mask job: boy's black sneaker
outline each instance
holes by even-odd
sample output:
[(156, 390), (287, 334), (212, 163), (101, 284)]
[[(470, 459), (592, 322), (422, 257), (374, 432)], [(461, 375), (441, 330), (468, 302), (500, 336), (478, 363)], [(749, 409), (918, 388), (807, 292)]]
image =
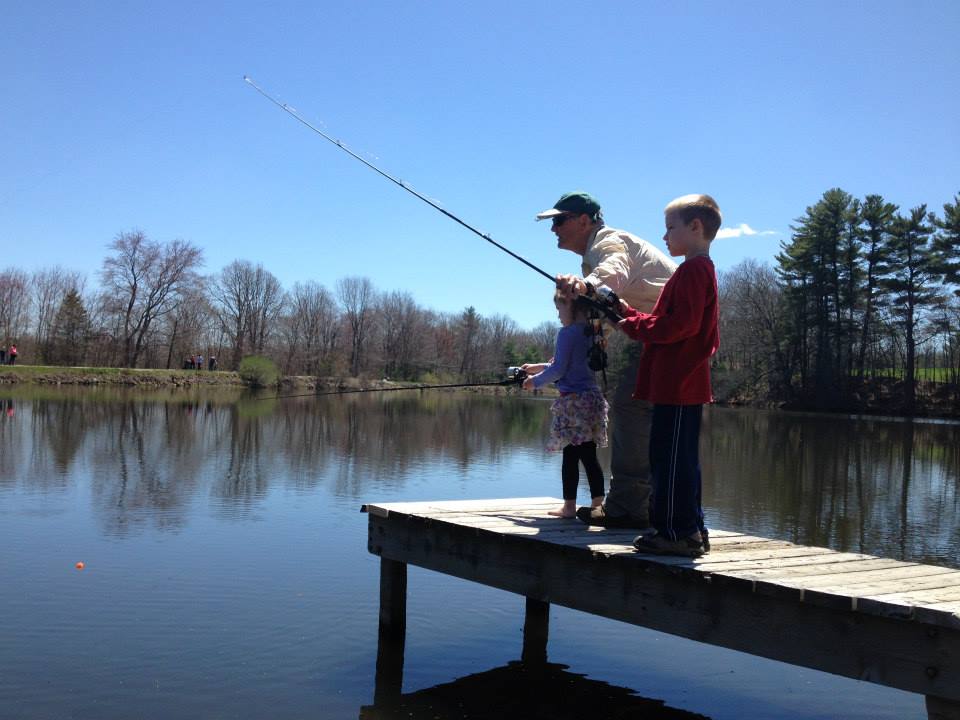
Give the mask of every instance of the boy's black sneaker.
[(695, 536), (691, 536), (673, 541), (658, 533), (640, 535), (634, 539), (633, 546), (638, 552), (649, 554), (672, 555), (694, 558), (700, 557), (705, 553), (702, 541)]

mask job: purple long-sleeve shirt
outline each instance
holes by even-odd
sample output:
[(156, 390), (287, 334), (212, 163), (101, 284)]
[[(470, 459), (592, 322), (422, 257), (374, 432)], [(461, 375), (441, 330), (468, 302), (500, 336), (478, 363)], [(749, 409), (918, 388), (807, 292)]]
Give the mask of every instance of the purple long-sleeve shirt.
[(588, 355), (593, 339), (592, 334), (586, 323), (581, 322), (562, 327), (557, 336), (554, 357), (550, 364), (541, 372), (532, 377), (534, 388), (540, 388), (551, 382), (555, 382), (558, 389), (562, 392), (583, 392), (597, 387), (595, 376), (588, 366)]

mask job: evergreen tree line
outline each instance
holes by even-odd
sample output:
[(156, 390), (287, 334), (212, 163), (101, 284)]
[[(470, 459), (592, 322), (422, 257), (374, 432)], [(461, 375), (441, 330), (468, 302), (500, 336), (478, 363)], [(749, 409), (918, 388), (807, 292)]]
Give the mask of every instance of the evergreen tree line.
[(185, 359), (196, 354), (217, 357), (218, 369), (236, 369), (244, 356), (261, 355), (272, 358), (284, 374), (385, 377), (416, 381), (454, 380), (468, 382), (500, 379), (507, 366), (551, 357), (557, 324), (547, 322), (526, 331), (505, 315), (481, 316), (472, 306), (451, 314), (421, 307), (407, 291), (379, 291), (367, 277), (343, 277), (330, 288), (315, 282), (297, 283), (286, 289), (264, 266), (238, 259), (212, 275), (201, 275), (202, 250), (180, 239), (163, 244), (136, 230), (116, 236), (97, 274), (98, 286), (88, 290), (85, 275), (55, 266), (30, 273), (12, 267), (0, 272), (0, 346), (18, 345), (21, 364), (147, 368), (183, 368)]
[(960, 194), (943, 206), (942, 215), (928, 210), (925, 204), (906, 211), (874, 194), (859, 200), (840, 189), (830, 189), (795, 222), (790, 239), (782, 243), (773, 268), (747, 260), (721, 276), (721, 349), (714, 363), (730, 392), (741, 397), (787, 404), (803, 408), (837, 410), (887, 409), (908, 414), (960, 410)]

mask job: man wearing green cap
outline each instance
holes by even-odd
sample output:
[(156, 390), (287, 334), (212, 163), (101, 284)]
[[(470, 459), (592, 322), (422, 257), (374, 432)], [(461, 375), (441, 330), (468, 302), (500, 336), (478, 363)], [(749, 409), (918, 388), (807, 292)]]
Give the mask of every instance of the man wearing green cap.
[[(581, 255), (583, 276), (561, 275), (556, 278), (558, 287), (572, 296), (586, 293), (588, 284), (595, 289), (604, 285), (633, 307), (643, 312), (651, 312), (663, 286), (676, 269), (676, 264), (651, 244), (630, 233), (605, 226), (599, 202), (586, 192), (578, 191), (564, 194), (553, 207), (538, 214), (537, 220), (551, 219), (558, 247)], [(649, 505), (650, 495), (648, 447), (649, 443), (650, 411), (647, 402), (633, 399), (642, 345), (636, 343), (629, 346), (629, 361), (619, 376), (612, 400), (611, 476), (609, 490), (602, 505), (594, 508), (580, 506), (576, 516), (588, 524), (609, 527), (645, 528), (649, 526)]]

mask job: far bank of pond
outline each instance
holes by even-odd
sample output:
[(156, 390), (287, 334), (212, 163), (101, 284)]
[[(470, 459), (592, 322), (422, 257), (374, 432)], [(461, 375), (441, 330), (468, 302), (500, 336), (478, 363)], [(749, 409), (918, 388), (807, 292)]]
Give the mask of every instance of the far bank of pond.
[[(0, 366), (0, 385), (17, 384), (59, 386), (137, 388), (147, 390), (208, 389), (242, 389), (248, 386), (237, 372), (221, 370), (147, 369), (21, 365), (9, 366)], [(771, 403), (760, 398), (744, 396), (729, 387), (722, 373), (717, 373), (714, 385), (717, 406), (744, 407), (872, 416), (903, 416), (903, 399), (898, 392), (897, 382), (874, 383), (856, 405), (821, 408), (801, 403)], [(281, 392), (351, 390), (384, 390), (435, 384), (346, 377), (283, 376), (278, 388)], [(928, 391), (912, 416), (955, 419), (960, 417), (960, 407), (956, 398), (942, 392)], [(506, 389), (494, 386), (468, 388), (471, 392), (498, 393)], [(552, 389), (541, 393), (551, 395)]]
[[(72, 385), (81, 386), (120, 386), (154, 388), (177, 388), (212, 387), (245, 388), (246, 384), (237, 371), (213, 370), (117, 368), (103, 367), (71, 367), (24, 365), (0, 366), (0, 384)], [(381, 381), (364, 382), (354, 378), (320, 378), (312, 376), (284, 376), (280, 383), (282, 388), (314, 389), (318, 387), (376, 387), (392, 384)]]
[[(123, 387), (145, 389), (241, 389), (248, 386), (237, 371), (173, 369), (157, 369), (16, 365), (12, 366), (0, 366), (0, 384), (56, 386)], [(283, 391), (338, 390), (380, 390), (419, 386), (419, 383), (390, 381), (385, 379), (371, 379), (343, 377), (285, 376), (280, 379), (279, 389)], [(488, 390), (492, 388), (474, 388), (478, 390)]]

